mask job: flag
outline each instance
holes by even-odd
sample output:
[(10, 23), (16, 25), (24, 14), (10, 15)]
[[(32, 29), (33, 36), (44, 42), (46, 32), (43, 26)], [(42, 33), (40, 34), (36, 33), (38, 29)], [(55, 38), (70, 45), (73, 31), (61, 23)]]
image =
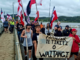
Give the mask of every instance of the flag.
[(4, 22), (5, 20), (4, 15), (2, 9), (1, 10), (1, 21)]
[(30, 23), (30, 19), (28, 15), (27, 22), (29, 25)]
[(51, 29), (53, 25), (53, 23), (54, 21), (58, 19), (57, 14), (54, 6), (53, 10), (51, 19), (50, 23)]
[(24, 15), (25, 16), (27, 16), (27, 12), (25, 10)]
[(37, 3), (37, 5), (41, 5), (42, 7), (42, 0), (39, 1), (41, 2)]
[(32, 5), (36, 3), (36, 1), (35, 0), (31, 0), (30, 7), (30, 9)]
[(37, 11), (36, 15), (37, 15), (35, 19), (36, 22), (39, 18), (39, 11)]
[(7, 13), (7, 18), (8, 20), (13, 18), (8, 14)]
[(21, 15), (20, 20), (21, 23), (24, 27), (23, 15)]
[[(16, 15), (20, 17), (21, 24), (24, 26), (23, 16), (22, 11), (22, 7), (21, 0), (18, 0), (18, 7), (17, 12), (19, 13)], [(25, 14), (25, 13), (24, 12), (24, 14)]]
[(28, 15), (27, 19), (25, 15), (25, 22), (26, 26), (28, 24), (30, 24), (30, 19)]
[(35, 0), (30, 0), (27, 6), (26, 10), (27, 16), (28, 14), (28, 17), (31, 12), (31, 6), (36, 3)]
[(21, 0), (18, 0), (18, 5), (17, 14), (20, 18), (22, 14), (22, 7)]

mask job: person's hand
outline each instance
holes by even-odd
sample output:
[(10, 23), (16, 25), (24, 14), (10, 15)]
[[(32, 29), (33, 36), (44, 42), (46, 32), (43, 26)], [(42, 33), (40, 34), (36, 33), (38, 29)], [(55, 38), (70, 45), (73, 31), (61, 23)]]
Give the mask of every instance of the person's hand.
[(72, 36), (73, 40), (77, 40), (73, 37)]
[(27, 38), (27, 35), (25, 35), (24, 38)]

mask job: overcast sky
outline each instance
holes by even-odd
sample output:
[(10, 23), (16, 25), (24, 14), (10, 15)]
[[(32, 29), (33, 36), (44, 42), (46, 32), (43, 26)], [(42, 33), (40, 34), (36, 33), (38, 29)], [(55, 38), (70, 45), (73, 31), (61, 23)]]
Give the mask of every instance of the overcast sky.
[[(52, 15), (52, 11), (54, 6), (55, 6), (57, 13), (58, 16), (80, 16), (80, 0), (51, 0), (50, 13), (50, 15)], [(4, 10), (6, 15), (8, 12), (8, 14), (12, 14), (13, 12), (12, 5), (13, 1), (15, 3), (14, 6), (15, 10), (14, 8), (14, 13), (17, 14), (17, 10), (18, 4), (17, 0), (0, 0), (0, 10), (2, 7), (3, 12)], [(43, 17), (49, 17), (49, 6), (50, 0), (43, 0), (42, 2), (42, 6), (37, 6), (40, 13), (40, 16)], [(31, 9), (31, 13), (30, 16), (34, 16), (35, 18), (36, 14), (36, 8), (35, 4), (34, 4)], [(30, 0), (22, 0), (23, 6), (25, 11), (27, 5), (29, 1)], [(37, 4), (39, 1), (41, 0), (37, 0)]]

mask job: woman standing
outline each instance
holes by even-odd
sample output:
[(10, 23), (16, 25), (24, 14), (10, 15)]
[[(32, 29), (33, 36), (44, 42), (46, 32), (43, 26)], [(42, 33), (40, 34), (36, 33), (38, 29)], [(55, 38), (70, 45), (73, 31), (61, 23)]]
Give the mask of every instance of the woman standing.
[(52, 30), (49, 23), (47, 23), (47, 28), (46, 26), (45, 33), (47, 35), (51, 35), (49, 34), (53, 31)]

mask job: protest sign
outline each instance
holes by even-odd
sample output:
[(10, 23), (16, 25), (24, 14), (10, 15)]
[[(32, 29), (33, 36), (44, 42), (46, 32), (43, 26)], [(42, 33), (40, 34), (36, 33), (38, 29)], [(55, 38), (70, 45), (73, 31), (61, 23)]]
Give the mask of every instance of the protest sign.
[(40, 34), (38, 39), (38, 43), (36, 55), (37, 58), (69, 58), (70, 56), (70, 55), (72, 44), (73, 39), (70, 37), (59, 37), (51, 36), (53, 37), (42, 34)]

